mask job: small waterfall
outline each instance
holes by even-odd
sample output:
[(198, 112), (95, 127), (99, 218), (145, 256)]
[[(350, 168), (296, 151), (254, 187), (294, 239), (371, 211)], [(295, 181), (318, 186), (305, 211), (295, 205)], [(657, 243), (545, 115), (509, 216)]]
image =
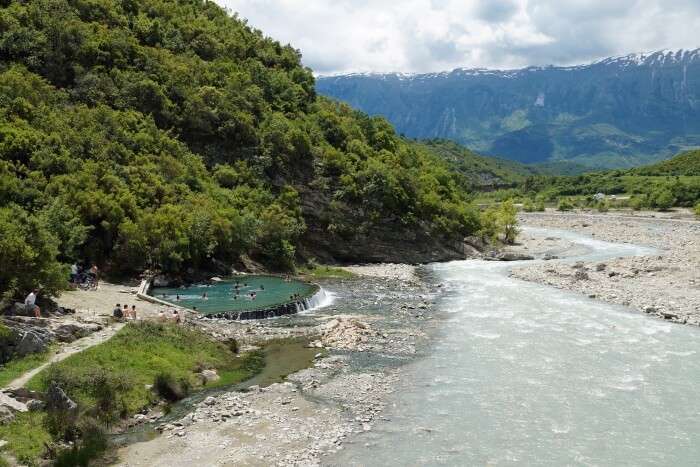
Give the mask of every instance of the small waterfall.
[(205, 315), (203, 316), (207, 318), (212, 318), (236, 320), (246, 320), (272, 318), (280, 316), (309, 311), (325, 307), (333, 303), (335, 296), (333, 293), (326, 292), (323, 288), (320, 288), (313, 296), (264, 309), (252, 310), (236, 312), (227, 312)]
[(304, 300), (306, 306), (304, 311), (309, 311), (325, 307), (331, 305), (335, 299), (335, 295), (332, 293), (326, 292), (326, 290), (320, 287), (318, 292), (312, 296)]

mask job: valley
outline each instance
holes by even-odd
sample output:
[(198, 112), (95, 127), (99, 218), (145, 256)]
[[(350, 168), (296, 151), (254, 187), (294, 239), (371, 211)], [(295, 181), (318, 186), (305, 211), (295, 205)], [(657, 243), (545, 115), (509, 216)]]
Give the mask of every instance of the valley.
[[(597, 22), (584, 20), (556, 31), (563, 15), (592, 14), (602, 7), (570, 5), (546, 19), (555, 2), (417, 2), (404, 6), (365, 2), (321, 3), (221, 0), (25, 0), (0, 2), (0, 467), (178, 466), (629, 465), (695, 465), (700, 455), (700, 344), (700, 48), (680, 49), (605, 57), (638, 42), (640, 29), (618, 27), (604, 41), (635, 32), (634, 41), (608, 45), (577, 28)], [(673, 28), (659, 19), (644, 40), (660, 47)], [(325, 73), (367, 66), (371, 69), (428, 70), (423, 73)], [(435, 72), (461, 60), (478, 66)], [(412, 32), (398, 41), (388, 35), (397, 28)], [(550, 59), (559, 66), (522, 66)], [(337, 31), (329, 31), (338, 16), (345, 21)], [(622, 13), (608, 5), (616, 22)], [(325, 7), (333, 14), (318, 22)]]

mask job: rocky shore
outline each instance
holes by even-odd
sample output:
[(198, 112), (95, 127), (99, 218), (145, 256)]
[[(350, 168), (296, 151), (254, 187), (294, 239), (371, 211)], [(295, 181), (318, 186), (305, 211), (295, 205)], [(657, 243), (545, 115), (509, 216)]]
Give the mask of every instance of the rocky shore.
[(288, 376), (284, 381), (264, 387), (252, 386), (245, 392), (229, 391), (207, 397), (182, 418), (158, 426), (161, 435), (152, 440), (124, 446), (116, 454), (115, 464), (125, 466), (257, 465), (320, 465), (323, 457), (342, 449), (344, 441), (353, 435), (371, 430), (376, 419), (381, 416), (387, 395), (392, 391), (402, 364), (415, 357), (425, 343), (432, 323), (431, 309), (438, 286), (432, 289), (418, 276), (414, 267), (402, 265), (353, 266), (357, 278), (321, 284), (338, 298), (333, 305), (312, 313), (242, 324), (223, 320), (202, 320), (192, 323), (219, 339), (237, 338), (243, 348), (251, 348), (263, 342), (280, 338), (305, 337), (318, 352), (311, 367)]
[[(564, 263), (541, 263), (515, 268), (511, 273), (513, 277), (575, 291), (596, 299), (629, 307), (659, 318), (682, 324), (700, 325), (700, 222), (690, 219), (677, 219), (652, 213), (643, 213), (633, 216), (623, 213), (548, 213), (521, 214), (521, 221), (525, 226), (571, 230), (602, 240), (620, 243), (629, 243), (654, 247), (658, 251), (650, 256), (617, 258), (609, 261), (568, 264)], [(543, 239), (534, 237), (525, 233), (520, 240), (519, 251), (532, 251), (542, 247)]]

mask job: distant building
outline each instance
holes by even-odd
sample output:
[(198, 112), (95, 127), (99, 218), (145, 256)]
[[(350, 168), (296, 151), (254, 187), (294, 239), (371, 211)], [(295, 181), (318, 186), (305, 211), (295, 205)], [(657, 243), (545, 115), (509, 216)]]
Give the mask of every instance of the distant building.
[(604, 193), (600, 193), (600, 192), (594, 195), (594, 199), (598, 201), (603, 200), (604, 200), (606, 196), (605, 195)]

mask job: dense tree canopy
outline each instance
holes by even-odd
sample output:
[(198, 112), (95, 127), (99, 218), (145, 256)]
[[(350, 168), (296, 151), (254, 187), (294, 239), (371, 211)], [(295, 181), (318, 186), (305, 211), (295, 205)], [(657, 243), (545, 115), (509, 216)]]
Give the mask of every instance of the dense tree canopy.
[[(7, 268), (0, 277), (0, 291), (21, 292), (36, 285), (54, 288), (62, 264), (75, 260), (96, 261), (108, 270), (130, 272), (150, 267), (171, 271), (205, 267), (214, 258), (227, 262), (249, 253), (275, 267), (292, 267), (309, 226), (330, 236), (370, 235), (381, 222), (395, 222), (397, 230), (426, 229), (436, 238), (455, 239), (478, 229), (479, 220), (464, 194), (465, 181), (425, 149), (401, 139), (384, 119), (369, 117), (343, 105), (316, 96), (311, 71), (301, 66), (299, 52), (263, 36), (210, 1), (192, 0), (37, 0), (0, 2), (0, 234), (8, 239), (1, 247), (32, 266), (28, 272)], [(42, 263), (25, 261), (29, 249), (42, 256)]]

